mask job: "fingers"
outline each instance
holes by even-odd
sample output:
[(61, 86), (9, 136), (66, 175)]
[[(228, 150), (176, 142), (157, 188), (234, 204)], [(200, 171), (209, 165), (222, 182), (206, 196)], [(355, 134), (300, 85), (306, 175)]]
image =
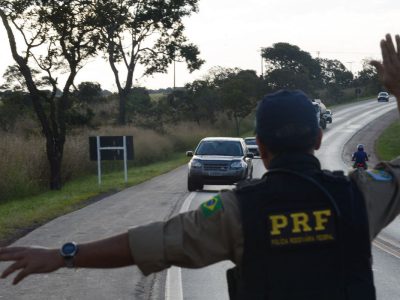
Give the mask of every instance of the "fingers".
[(386, 40), (381, 41), (381, 46), (384, 66), (389, 70), (394, 68), (399, 69), (400, 67), (400, 38), (397, 34), (395, 38), (396, 40), (397, 51), (396, 49), (392, 39), (390, 35), (388, 33), (386, 36)]
[(14, 261), (22, 258), (23, 250), (24, 252), (25, 248), (19, 247), (14, 247), (10, 248), (4, 248), (0, 249), (0, 261)]
[[(19, 282), (25, 277), (27, 276), (27, 274), (22, 272), (24, 271), (27, 264), (23, 258), (24, 258), (24, 253), (26, 249), (25, 247), (2, 247), (4, 248), (0, 248), (0, 261), (15, 261), (15, 263), (11, 264), (7, 269), (3, 271), (0, 278), (4, 279), (14, 272), (20, 269), (24, 270), (20, 272), (14, 280), (12, 284), (16, 284)], [(21, 273), (23, 273), (22, 275), (18, 275)]]
[(392, 54), (396, 53), (396, 48), (395, 50), (394, 44), (392, 38), (390, 34), (386, 34), (386, 43), (387, 49), (390, 54)]
[(394, 51), (394, 47), (392, 39), (390, 36), (391, 35), (386, 35), (386, 40), (382, 40), (381, 43), (381, 49), (382, 53), (383, 65), (385, 68), (386, 69), (390, 68), (390, 67), (393, 63), (393, 61), (392, 56)]
[(396, 44), (397, 50), (397, 55), (400, 60), (400, 37), (397, 33), (397, 35), (395, 35)]
[(13, 281), (13, 285), (16, 285), (17, 284), (25, 278), (31, 273), (27, 268), (25, 268), (20, 272), (18, 273), (16, 277), (15, 277)]
[(15, 271), (20, 270), (18, 269), (23, 269), (26, 265), (26, 263), (22, 261), (18, 261), (8, 267), (1, 275), (2, 280), (11, 274)]
[(384, 67), (382, 63), (378, 61), (374, 60), (373, 60), (369, 62), (372, 66), (376, 68), (377, 71), (380, 78), (382, 79), (384, 71)]

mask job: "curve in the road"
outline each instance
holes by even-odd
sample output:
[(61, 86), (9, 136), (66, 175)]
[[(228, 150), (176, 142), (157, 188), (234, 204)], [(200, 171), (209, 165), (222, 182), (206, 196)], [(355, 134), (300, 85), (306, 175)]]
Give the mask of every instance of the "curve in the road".
[[(348, 166), (345, 163), (342, 158), (343, 147), (347, 141), (366, 125), (390, 111), (396, 108), (396, 104), (393, 100), (389, 103), (382, 104), (375, 101), (363, 101), (359, 103), (348, 105), (334, 109), (334, 115), (333, 119), (334, 123), (330, 125), (324, 133), (323, 143), (320, 150), (315, 154), (320, 160), (323, 168), (330, 169), (334, 169), (347, 170)], [(166, 299), (182, 300), (185, 299), (182, 282), (182, 272), (180, 268), (171, 268), (168, 272), (167, 278)], [(398, 251), (392, 247), (388, 246), (388, 242), (378, 238), (377, 242), (379, 248), (393, 255), (400, 255)], [(191, 193), (185, 200), (185, 209), (182, 208), (181, 211), (185, 211), (190, 208), (190, 203), (196, 198)], [(259, 169), (260, 175), (263, 173), (261, 166)], [(200, 295), (198, 299), (205, 299)], [(193, 272), (199, 272), (198, 270)]]

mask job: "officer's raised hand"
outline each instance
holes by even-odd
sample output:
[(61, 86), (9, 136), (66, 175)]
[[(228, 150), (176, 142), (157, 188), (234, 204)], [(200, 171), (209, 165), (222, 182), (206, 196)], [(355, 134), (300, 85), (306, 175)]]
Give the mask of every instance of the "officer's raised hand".
[(382, 82), (387, 89), (391, 93), (396, 97), (398, 104), (399, 112), (400, 110), (400, 35), (395, 35), (396, 47), (390, 34), (387, 34), (385, 38), (380, 43), (382, 54), (383, 62), (375, 61), (371, 61), (371, 63), (377, 70), (379, 76)]

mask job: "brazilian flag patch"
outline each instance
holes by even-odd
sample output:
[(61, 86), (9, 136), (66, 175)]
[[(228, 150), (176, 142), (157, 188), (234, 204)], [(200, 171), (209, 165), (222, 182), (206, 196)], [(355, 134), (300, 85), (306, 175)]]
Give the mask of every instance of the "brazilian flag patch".
[(368, 170), (367, 173), (374, 181), (388, 182), (392, 181), (392, 177), (393, 178), (391, 174), (387, 172), (382, 170), (378, 170), (374, 169), (375, 170)]
[(200, 206), (204, 216), (208, 218), (215, 214), (217, 212), (223, 210), (223, 207), (220, 195), (216, 195), (216, 196), (209, 200), (201, 204), (201, 206)]

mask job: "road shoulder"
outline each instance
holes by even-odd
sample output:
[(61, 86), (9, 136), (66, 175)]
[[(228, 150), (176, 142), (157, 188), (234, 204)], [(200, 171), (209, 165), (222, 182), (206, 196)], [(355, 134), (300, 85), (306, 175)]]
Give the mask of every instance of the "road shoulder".
[(376, 119), (372, 122), (358, 131), (353, 136), (344, 146), (342, 154), (343, 161), (350, 167), (352, 166), (351, 157), (354, 152), (356, 148), (357, 144), (364, 144), (367, 153), (370, 154), (369, 163), (371, 167), (376, 165), (380, 161), (376, 154), (375, 147), (376, 141), (386, 128), (389, 126), (399, 118), (398, 111), (396, 110), (392, 110), (387, 113)]

